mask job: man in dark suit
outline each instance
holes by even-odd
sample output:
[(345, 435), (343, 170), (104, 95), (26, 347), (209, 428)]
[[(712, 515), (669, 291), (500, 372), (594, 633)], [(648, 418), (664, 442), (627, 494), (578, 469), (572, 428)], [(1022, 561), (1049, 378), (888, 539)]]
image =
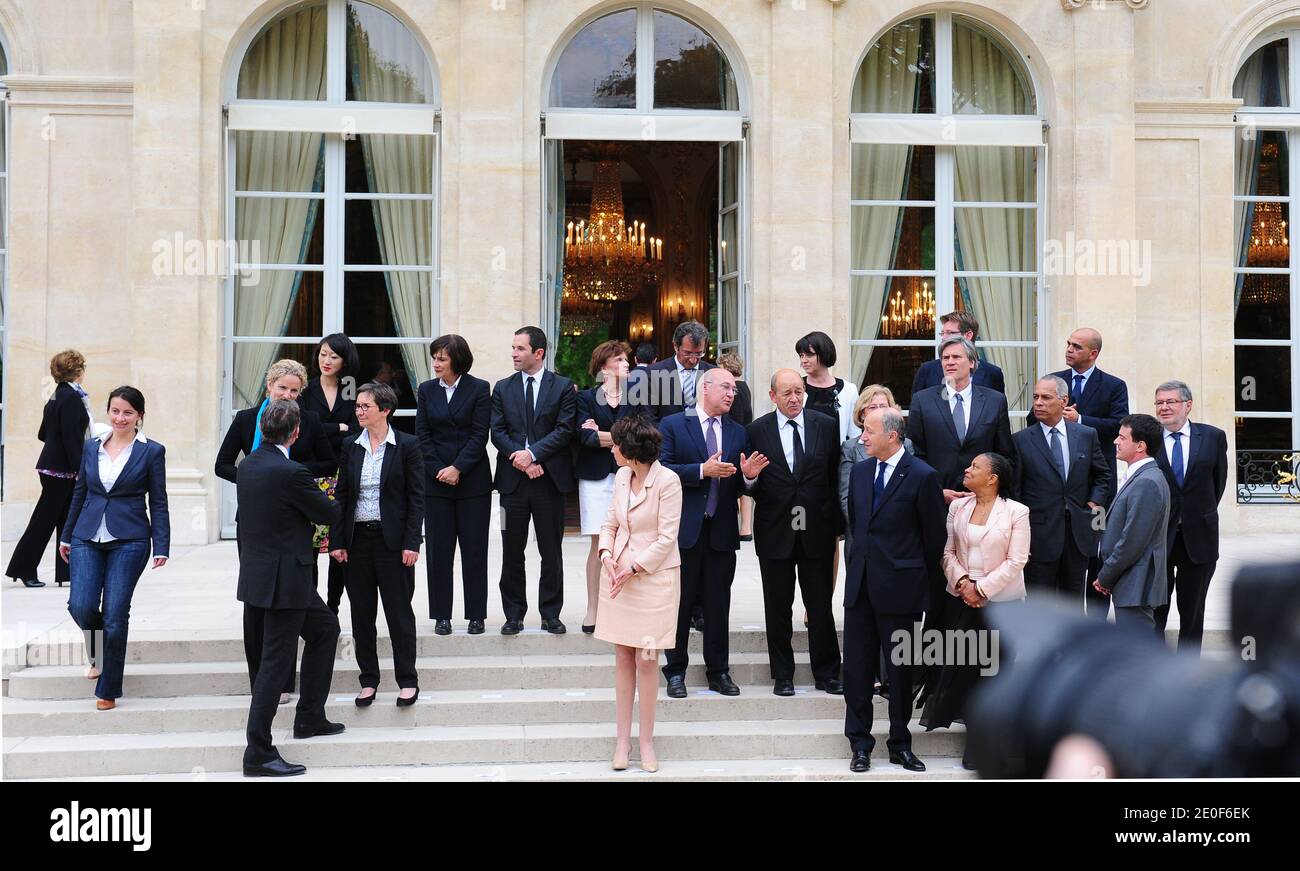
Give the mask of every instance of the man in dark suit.
[[(1155, 460), (1165, 474), (1171, 497), (1167, 542), (1168, 597), (1172, 600), (1176, 589), (1180, 624), (1178, 646), (1199, 653), (1202, 640), (1206, 594), (1217, 564), (1219, 539), (1218, 506), (1226, 488), (1228, 471), (1227, 440), (1224, 431), (1211, 425), (1189, 422), (1193, 401), (1191, 390), (1183, 381), (1162, 382), (1155, 393), (1156, 415), (1163, 428), (1163, 450), (1156, 450)], [(1155, 610), (1155, 625), (1163, 637), (1169, 611), (1169, 601)]]
[(720, 366), (702, 373), (699, 383), (697, 415), (673, 414), (660, 421), (662, 440), (660, 463), (680, 477), (683, 496), (678, 542), (681, 558), (681, 587), (676, 646), (667, 652), (664, 670), (669, 698), (686, 698), (685, 674), (689, 663), (688, 645), (693, 605), (702, 587), (704, 608), (704, 653), (709, 689), (729, 697), (740, 693), (729, 673), (728, 640), (731, 587), (735, 573), (739, 536), (737, 517), (740, 479), (736, 475), (742, 454), (748, 451), (746, 429), (728, 416), (735, 394), (735, 376)]
[(891, 408), (869, 411), (863, 422), (863, 438), (869, 458), (854, 465), (849, 478), (848, 514), (853, 536), (845, 584), (844, 669), (846, 704), (845, 733), (851, 747), (851, 771), (866, 772), (875, 740), (871, 731), (873, 719), (873, 688), (883, 649), (888, 682), (890, 729), (887, 743), (890, 762), (915, 772), (926, 768), (912, 751), (908, 725), (911, 713), (913, 667), (908, 654), (900, 664), (893, 654), (895, 645), (904, 644), (908, 652), (933, 588), (943, 583), (941, 565), (946, 539), (944, 497), (939, 473), (903, 448), (904, 424), (902, 416)]
[(780, 369), (772, 377), (769, 396), (777, 409), (757, 419), (748, 428), (748, 442), (755, 455), (740, 457), (746, 492), (755, 498), (754, 535), (763, 588), (769, 662), (776, 696), (794, 696), (794, 664), (791, 615), (796, 579), (808, 614), (810, 659), (816, 688), (832, 694), (842, 694), (840, 651), (831, 602), (836, 537), (843, 531), (843, 519), (838, 504), (839, 422), (827, 415), (804, 408), (805, 388), (800, 374), (791, 369)]
[(635, 369), (644, 369), (657, 362), (657, 352), (655, 346), (651, 343), (647, 342), (643, 342), (635, 349)]
[(1093, 429), (1064, 419), (1063, 412), (1069, 397), (1066, 382), (1057, 376), (1046, 376), (1035, 383), (1033, 405), (1036, 421), (1012, 436), (1020, 463), (1016, 498), (1030, 509), (1031, 544), (1030, 557), (1024, 571), (1026, 583), (1034, 589), (1068, 596), (1081, 610), (1089, 555), (1096, 553), (1099, 540), (1100, 523), (1093, 522), (1106, 502), (1112, 485), (1110, 470)]
[[(1067, 340), (1065, 356), (1068, 369), (1053, 373), (1067, 382), (1070, 390), (1070, 401), (1063, 414), (1066, 420), (1088, 426), (1096, 430), (1103, 453), (1109, 464), (1114, 485), (1105, 502), (1107, 508), (1118, 484), (1115, 440), (1118, 435), (1120, 422), (1129, 412), (1127, 387), (1124, 381), (1097, 368), (1096, 363), (1102, 348), (1102, 337), (1096, 329), (1083, 327), (1075, 330)], [(1096, 554), (1091, 554), (1085, 596), (1086, 611), (1090, 615), (1104, 620), (1109, 610), (1110, 601), (1097, 593), (1094, 584), (1102, 563)]]
[[(959, 310), (940, 317), (941, 330), (940, 341), (952, 337), (963, 337), (975, 345), (980, 325), (972, 312)], [(912, 391), (913, 396), (925, 389), (941, 385), (944, 380), (944, 371), (940, 360), (936, 358), (925, 362), (919, 367), (915, 376)], [(992, 362), (982, 361), (971, 378), (975, 385), (985, 387), (1005, 394), (1005, 385), (1003, 371)]]
[(944, 385), (928, 388), (913, 396), (907, 423), (907, 437), (911, 439), (917, 457), (940, 473), (947, 503), (959, 497), (964, 490), (963, 479), (965, 470), (977, 455), (988, 452), (1001, 454), (1015, 464), (1015, 451), (1011, 436), (1008, 406), (1005, 394), (973, 383), (972, 374), (979, 366), (974, 345), (962, 336), (944, 339), (939, 352), (945, 379)]
[(563, 602), (563, 568), (561, 548), (564, 528), (565, 495), (576, 488), (570, 444), (575, 433), (576, 394), (571, 380), (544, 368), (548, 341), (543, 331), (531, 325), (517, 330), (512, 343), (512, 361), (517, 374), (498, 381), (492, 393), (491, 439), (498, 452), (494, 485), (499, 492), (503, 518), (503, 563), (500, 584), (505, 620), (502, 635), (518, 635), (528, 609), (524, 555), (530, 518), (534, 526), (541, 559), (539, 602), (541, 628), (553, 634), (565, 634), (566, 628), (559, 618)]
[(271, 732), (281, 689), (294, 668), (298, 637), (306, 642), (302, 657), (301, 692), (294, 723), (295, 739), (343, 732), (344, 725), (327, 721), (324, 710), (331, 683), (336, 646), (340, 631), (338, 619), (316, 592), (311, 573), (317, 558), (312, 546), (313, 524), (333, 524), (341, 518), (341, 509), (318, 488), (309, 470), (289, 458), (290, 447), (299, 434), (300, 411), (292, 400), (273, 400), (262, 413), (260, 447), (242, 461), (237, 487), (242, 509), (237, 599), (244, 603), (245, 649), (258, 648), (260, 659), (255, 674), (247, 725), (247, 744), (243, 759), (244, 776), (290, 776), (304, 773), (306, 767), (286, 762), (272, 743)]
[(635, 406), (648, 406), (655, 420), (661, 420), (672, 414), (681, 413), (694, 414), (697, 400), (698, 376), (715, 366), (702, 359), (708, 347), (708, 331), (704, 325), (695, 321), (687, 321), (678, 325), (673, 334), (674, 356), (629, 373), (628, 391), (629, 403)]

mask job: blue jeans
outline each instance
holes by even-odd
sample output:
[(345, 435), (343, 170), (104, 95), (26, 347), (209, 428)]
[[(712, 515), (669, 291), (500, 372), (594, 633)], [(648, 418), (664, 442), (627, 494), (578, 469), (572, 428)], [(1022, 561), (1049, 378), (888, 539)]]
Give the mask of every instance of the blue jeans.
[(95, 694), (100, 700), (121, 698), (127, 641), (130, 605), (134, 589), (149, 560), (150, 542), (146, 539), (129, 539), (98, 543), (74, 537), (71, 544), (69, 613), (86, 635), (87, 654), (100, 671)]

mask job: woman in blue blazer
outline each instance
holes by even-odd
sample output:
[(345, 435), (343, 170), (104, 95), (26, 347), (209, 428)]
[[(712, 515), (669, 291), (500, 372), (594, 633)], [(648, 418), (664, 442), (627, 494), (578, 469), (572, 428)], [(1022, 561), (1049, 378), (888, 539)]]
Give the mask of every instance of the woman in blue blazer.
[(70, 564), (71, 589), (68, 608), (75, 622), (87, 634), (87, 649), (92, 665), (86, 676), (96, 680), (97, 710), (110, 710), (121, 695), (131, 598), (136, 585), (149, 560), (152, 543), (154, 569), (164, 566), (169, 556), (169, 520), (166, 491), (165, 450), (162, 444), (148, 440), (138, 431), (146, 409), (143, 395), (135, 387), (123, 386), (111, 391), (107, 411), (112, 434), (86, 442), (64, 532), (68, 540), (60, 542), (60, 556)]

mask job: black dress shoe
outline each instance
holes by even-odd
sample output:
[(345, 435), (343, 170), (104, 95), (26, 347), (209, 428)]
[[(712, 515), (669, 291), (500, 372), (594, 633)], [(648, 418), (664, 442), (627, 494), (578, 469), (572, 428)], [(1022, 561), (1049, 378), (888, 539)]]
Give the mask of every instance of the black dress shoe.
[(519, 634), (523, 628), (523, 624), (521, 620), (506, 620), (499, 633), (506, 636), (511, 636)]
[(850, 771), (860, 773), (869, 770), (870, 766), (870, 758), (867, 751), (857, 750), (852, 753), (850, 765)]
[(739, 696), (740, 690), (728, 673), (724, 673), (715, 678), (710, 678), (708, 684), (710, 690), (725, 696)]
[(560, 635), (565, 634), (567, 630), (565, 624), (558, 618), (552, 619), (542, 619), (541, 628), (545, 631), (551, 634)]
[(977, 767), (968, 757), (964, 752), (961, 761), (961, 767), (966, 770), (971, 771), (976, 771)]
[(301, 775), (306, 772), (306, 767), (300, 764), (290, 763), (282, 758), (277, 758), (269, 762), (258, 765), (243, 764), (243, 776), (248, 777), (285, 777)]
[(468, 634), (473, 635), (483, 634), (485, 630), (484, 620), (470, 620), (468, 626)]
[(696, 631), (702, 633), (704, 632), (705, 622), (703, 614), (693, 614), (691, 620), (691, 628)]
[(683, 676), (673, 676), (667, 678), (667, 695), (671, 698), (687, 698), (687, 690)]
[(795, 695), (795, 689), (793, 681), (788, 679), (778, 679), (774, 681), (774, 688), (773, 693), (778, 696), (789, 697)]
[(844, 695), (844, 688), (842, 682), (838, 679), (831, 679), (824, 681), (815, 681), (815, 689), (834, 695)]
[(295, 738), (300, 739), (338, 734), (344, 731), (346, 726), (341, 723), (324, 720), (317, 723), (309, 724), (295, 724), (293, 734)]
[(434, 631), (435, 635), (443, 636), (447, 636), (452, 634), (451, 620), (441, 619), (436, 621)]
[(910, 749), (897, 752), (890, 752), (889, 757), (890, 763), (900, 765), (906, 770), (919, 772), (927, 770), (925, 765)]
[(12, 580), (16, 582), (21, 581), (25, 587), (30, 588), (46, 587), (45, 583), (36, 578), (12, 578)]
[(408, 698), (404, 698), (399, 694), (396, 703), (398, 707), (407, 707), (415, 704), (419, 697), (419, 691), (417, 687), (415, 694)]

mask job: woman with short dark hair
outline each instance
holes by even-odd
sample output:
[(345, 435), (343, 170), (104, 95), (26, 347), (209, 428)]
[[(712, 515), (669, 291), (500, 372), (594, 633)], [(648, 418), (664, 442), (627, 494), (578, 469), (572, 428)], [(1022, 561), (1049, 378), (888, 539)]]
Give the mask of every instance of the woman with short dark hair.
[(644, 416), (634, 415), (616, 421), (610, 429), (613, 455), (620, 468), (616, 476), (610, 507), (602, 527), (598, 548), (603, 568), (594, 637), (616, 645), (616, 744), (613, 769), (627, 769), (630, 750), (632, 707), (637, 694), (641, 695), (639, 736), (641, 768), (649, 773), (659, 770), (652, 743), (659, 680), (658, 651), (675, 646), (680, 589), (680, 557), (677, 545), (683, 492), (677, 475), (659, 463), (661, 435)]

